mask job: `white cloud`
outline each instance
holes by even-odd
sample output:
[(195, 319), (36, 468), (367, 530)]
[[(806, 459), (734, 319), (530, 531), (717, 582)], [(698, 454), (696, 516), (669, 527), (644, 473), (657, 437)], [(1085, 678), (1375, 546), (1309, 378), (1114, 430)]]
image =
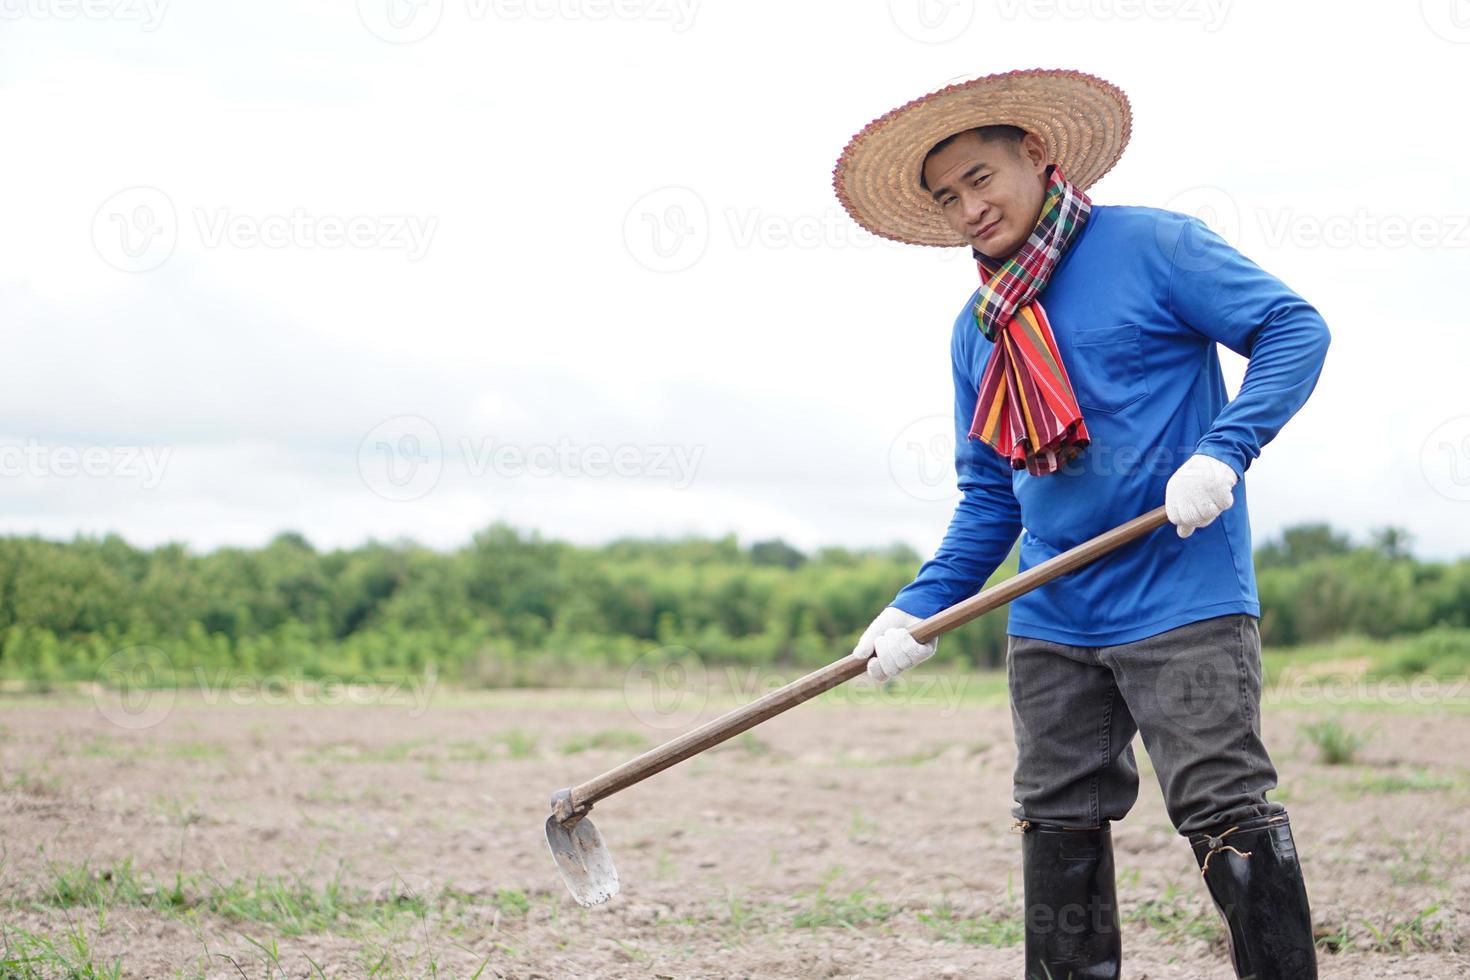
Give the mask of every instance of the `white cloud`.
[[(1421, 469), (1421, 448), (1438, 425), (1470, 412), (1464, 385), (1467, 245), (1388, 247), (1356, 230), (1398, 220), (1464, 217), (1468, 138), (1430, 93), (1464, 90), (1467, 48), (1439, 34), (1417, 5), (1219, 3), (1146, 5), (1178, 17), (1126, 16), (1129, 4), (963, 3), (942, 8), (971, 16), (962, 33), (927, 35), (898, 1), (874, 4), (512, 4), (444, 0), (437, 28), (414, 44), (387, 44), (368, 29), (378, 7), (364, 3), (163, 4), (153, 30), (122, 16), (59, 21), (45, 4), (12, 6), (0, 42), (5, 237), (0, 235), (0, 290), (10, 343), (0, 402), (9, 440), (71, 446), (151, 445), (173, 452), (161, 485), (144, 491), (117, 478), (14, 477), (3, 531), (55, 535), (116, 530), (139, 542), (257, 543), (291, 527), (328, 546), (403, 535), (448, 548), (496, 518), (582, 541), (656, 532), (785, 536), (800, 544), (938, 543), (951, 503), (907, 494), (888, 470), (890, 443), (909, 423), (949, 410), (948, 329), (975, 276), (964, 256), (869, 241), (844, 217), (830, 190), (830, 167), (850, 134), (886, 109), (962, 75), (1040, 64), (1071, 65), (1117, 80), (1134, 99), (1135, 137), (1120, 167), (1093, 191), (1097, 202), (1163, 205), (1188, 188), (1220, 187), (1240, 210), (1239, 246), (1321, 308), (1336, 339), (1317, 394), (1250, 471), (1253, 525), (1264, 536), (1292, 522), (1325, 518), (1359, 535), (1386, 522), (1410, 527), (1426, 555), (1470, 552), (1469, 504), (1436, 491)], [(679, 447), (701, 455), (684, 489), (656, 477), (469, 473), (458, 451), (470, 446)], [(380, 422), (407, 414), (430, 419), (445, 441), (444, 474), (430, 495), (409, 503), (382, 500), (359, 472), (359, 444)], [(99, 207), (115, 193), (139, 186), (158, 190), (173, 217), (171, 252), (152, 272), (119, 272), (91, 230)], [(704, 251), (684, 270), (660, 273), (623, 238), (628, 209), (646, 193), (682, 187)], [(330, 246), (292, 230), (283, 246), (210, 240), (221, 216), (248, 231), (363, 219), (370, 244)], [(419, 221), (421, 257), (384, 244), (397, 220)], [(1311, 240), (1323, 227), (1350, 230), (1341, 248)]]

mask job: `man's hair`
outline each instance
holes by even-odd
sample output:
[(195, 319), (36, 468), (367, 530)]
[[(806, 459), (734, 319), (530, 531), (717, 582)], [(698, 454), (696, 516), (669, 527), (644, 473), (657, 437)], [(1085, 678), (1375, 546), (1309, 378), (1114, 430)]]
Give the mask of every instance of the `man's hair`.
[(951, 144), (957, 139), (967, 133), (974, 133), (982, 142), (1003, 141), (1011, 143), (1013, 151), (1019, 152), (1019, 146), (1026, 133), (1021, 127), (1005, 124), (999, 124), (965, 130), (948, 136), (931, 147), (921, 163), (920, 176), (920, 186), (926, 191), (930, 190), (924, 175), (928, 160), (935, 154)]

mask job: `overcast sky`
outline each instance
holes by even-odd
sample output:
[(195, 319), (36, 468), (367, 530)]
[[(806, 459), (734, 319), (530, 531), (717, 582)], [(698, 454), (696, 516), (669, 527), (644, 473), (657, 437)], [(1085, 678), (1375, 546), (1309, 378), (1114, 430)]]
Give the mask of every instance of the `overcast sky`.
[[(1135, 136), (1118, 167), (1089, 192), (1097, 204), (1145, 204), (1198, 214), (1322, 310), (1335, 338), (1317, 393), (1247, 473), (1257, 540), (1291, 523), (1324, 519), (1360, 537), (1386, 523), (1408, 527), (1426, 557), (1470, 554), (1470, 191), (1470, 144), (1461, 104), (1470, 84), (1470, 2), (1268, 2), (1264, 0), (880, 0), (799, 4), (766, 0), (468, 0), (209, 3), (198, 0), (0, 0), (0, 249), (0, 305), (8, 343), (0, 400), (3, 531), (59, 538), (116, 531), (135, 543), (259, 544), (290, 528), (325, 548), (403, 536), (448, 549), (497, 519), (583, 543), (631, 534), (780, 536), (802, 547), (906, 543), (930, 553), (953, 507), (949, 328), (977, 280), (965, 251), (906, 247), (871, 239), (847, 218), (831, 192), (831, 166), (850, 136), (878, 114), (959, 78), (1029, 66), (1077, 67), (1116, 82), (1132, 97)], [(1245, 362), (1225, 354), (1232, 388)]]

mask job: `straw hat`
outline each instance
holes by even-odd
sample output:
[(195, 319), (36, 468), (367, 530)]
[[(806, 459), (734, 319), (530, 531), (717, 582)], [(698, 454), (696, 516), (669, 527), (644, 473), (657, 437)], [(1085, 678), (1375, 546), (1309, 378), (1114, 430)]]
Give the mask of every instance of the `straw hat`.
[(851, 139), (834, 168), (834, 188), (845, 209), (861, 226), (882, 237), (917, 245), (955, 246), (968, 244), (951, 229), (938, 206), (920, 184), (922, 162), (929, 149), (946, 137), (976, 127), (1008, 123), (1037, 135), (1067, 178), (1084, 191), (1108, 172), (1121, 156), (1131, 133), (1131, 110), (1127, 97), (1118, 87), (1092, 75), (1072, 70), (1032, 69), (990, 75), (953, 84), (894, 109), (870, 123)]

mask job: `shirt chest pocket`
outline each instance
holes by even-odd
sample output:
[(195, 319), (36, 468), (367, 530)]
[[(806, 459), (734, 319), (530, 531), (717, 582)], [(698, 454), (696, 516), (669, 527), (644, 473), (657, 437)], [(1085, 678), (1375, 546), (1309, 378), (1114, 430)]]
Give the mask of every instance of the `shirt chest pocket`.
[(1127, 408), (1148, 393), (1143, 361), (1140, 324), (1127, 324), (1119, 326), (1074, 331), (1071, 338), (1072, 358), (1065, 365), (1080, 407), (1084, 411), (1115, 413)]

